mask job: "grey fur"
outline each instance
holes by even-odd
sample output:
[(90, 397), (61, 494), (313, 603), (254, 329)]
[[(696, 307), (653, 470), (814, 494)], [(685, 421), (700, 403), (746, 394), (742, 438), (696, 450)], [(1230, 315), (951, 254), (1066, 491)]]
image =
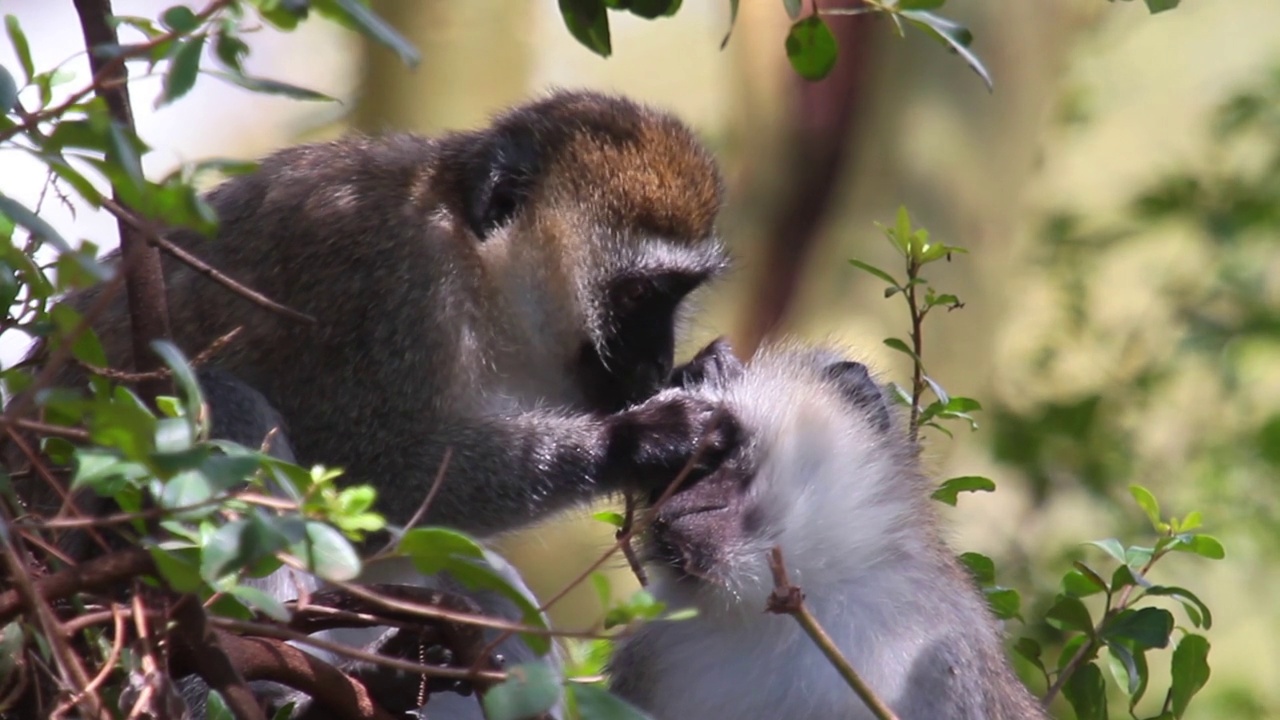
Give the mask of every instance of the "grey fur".
[(660, 720), (729, 716), (738, 720), (869, 720), (872, 715), (791, 618), (764, 612), (773, 585), (765, 556), (774, 545), (781, 547), (792, 581), (803, 589), (805, 601), (857, 671), (903, 720), (1016, 720), (1046, 717), (1036, 701), (1013, 673), (1005, 655), (1000, 628), (975, 585), (946, 546), (916, 450), (887, 406), (888, 400), (862, 367), (828, 351), (775, 348), (762, 352), (743, 371), (707, 373), (711, 380), (668, 391), (654, 399), (685, 393), (720, 403), (739, 425), (743, 441), (714, 472), (680, 493), (658, 512), (650, 548), (654, 593), (676, 607), (693, 606), (700, 612), (693, 620), (647, 623), (616, 652), (610, 668), (613, 690)]

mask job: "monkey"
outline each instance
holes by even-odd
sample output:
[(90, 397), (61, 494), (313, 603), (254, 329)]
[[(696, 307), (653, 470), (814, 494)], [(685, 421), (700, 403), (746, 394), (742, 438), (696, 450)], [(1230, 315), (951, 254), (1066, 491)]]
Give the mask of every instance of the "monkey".
[[(204, 198), (220, 222), (212, 242), (193, 231), (175, 230), (167, 238), (233, 280), (315, 320), (308, 324), (272, 311), (212, 281), (205, 272), (166, 256), (163, 263), (173, 342), (192, 355), (239, 326), (241, 336), (214, 356), (200, 380), (207, 395), (215, 434), (259, 441), (264, 423), (279, 429), (275, 441), (300, 463), (342, 467), (346, 483), (371, 483), (391, 527), (404, 529), (448, 458), (442, 484), (420, 521), (459, 529), (483, 539), (533, 524), (563, 509), (624, 489), (666, 485), (707, 428), (713, 410), (688, 397), (641, 414), (629, 409), (658, 390), (672, 370), (676, 332), (690, 295), (725, 272), (729, 257), (714, 228), (724, 191), (715, 161), (693, 132), (673, 115), (624, 98), (585, 91), (559, 91), (499, 114), (486, 128), (427, 137), (403, 133), (345, 138), (287, 148), (265, 157), (254, 171), (227, 179)], [(93, 325), (113, 365), (132, 364), (127, 307), (118, 297)], [(260, 413), (246, 422), (234, 419), (245, 389)], [(101, 289), (92, 288), (66, 300), (82, 312), (93, 305)], [(83, 382), (79, 368), (68, 366), (59, 384)], [(35, 498), (27, 509), (39, 513), (61, 501)], [(37, 364), (45, 349), (38, 345), (28, 360)]]
[[(209, 280), (203, 273), (168, 257), (164, 262), (173, 341), (194, 354), (237, 326), (243, 335), (212, 362), (264, 396), (288, 426), (289, 441), (300, 462), (344, 467), (350, 481), (372, 482), (390, 523), (407, 522), (450, 449), (446, 479), (423, 520), (484, 536), (515, 529), (616, 488), (613, 474), (595, 471), (612, 460), (599, 452), (598, 436), (609, 433), (607, 417), (654, 393), (672, 369), (677, 316), (687, 295), (727, 268), (727, 254), (713, 227), (724, 195), (716, 162), (690, 129), (670, 114), (615, 96), (583, 91), (559, 91), (501, 114), (487, 128), (430, 138), (407, 134), (359, 136), (286, 148), (263, 159), (256, 171), (227, 180), (206, 197), (220, 221), (215, 241), (181, 230), (170, 239), (237, 281), (317, 321), (309, 324), (271, 312)], [(94, 327), (114, 364), (132, 363), (128, 314), (121, 298)], [(75, 308), (87, 309), (98, 293), (93, 288), (70, 299)]]
[(865, 366), (834, 350), (781, 344), (765, 347), (744, 367), (723, 344), (710, 347), (650, 403), (685, 393), (722, 405), (738, 424), (738, 443), (711, 472), (658, 506), (645, 549), (654, 595), (673, 608), (696, 608), (696, 618), (646, 623), (620, 645), (609, 665), (612, 691), (659, 720), (711, 717), (782, 720), (870, 719), (874, 717), (791, 616), (764, 612), (774, 586), (768, 559), (772, 547), (780, 547), (791, 582), (800, 587), (806, 605), (870, 688), (903, 720), (1018, 720), (1047, 717), (1007, 662), (999, 626), (971, 578), (946, 546), (917, 452), (884, 391)]

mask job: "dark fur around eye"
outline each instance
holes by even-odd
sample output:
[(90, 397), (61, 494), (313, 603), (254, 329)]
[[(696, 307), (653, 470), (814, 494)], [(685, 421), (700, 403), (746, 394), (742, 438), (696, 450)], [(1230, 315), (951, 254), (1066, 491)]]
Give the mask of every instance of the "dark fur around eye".
[(889, 400), (881, 386), (872, 377), (864, 364), (852, 361), (839, 361), (827, 366), (824, 373), (834, 381), (846, 398), (853, 406), (866, 413), (876, 427), (882, 431), (888, 431), (893, 423), (888, 404)]
[(525, 128), (511, 128), (506, 130), (491, 133), (466, 160), (463, 169), (465, 189), (463, 194), (464, 216), (471, 232), (480, 240), (484, 240), (496, 229), (510, 222), (523, 208), (541, 171), (543, 160), (532, 132)]
[(601, 320), (608, 329), (601, 347), (583, 345), (576, 376), (582, 379), (584, 391), (593, 410), (614, 411), (647, 398), (666, 382), (672, 371), (674, 348), (674, 313), (686, 295), (706, 279), (705, 274), (671, 271), (649, 275), (619, 277), (609, 282), (603, 290), (608, 316)]

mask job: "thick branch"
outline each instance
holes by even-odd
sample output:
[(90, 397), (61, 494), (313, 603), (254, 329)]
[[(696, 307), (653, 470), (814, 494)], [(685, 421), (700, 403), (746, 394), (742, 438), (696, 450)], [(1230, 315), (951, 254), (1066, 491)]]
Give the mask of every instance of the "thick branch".
[[(138, 575), (154, 572), (154, 564), (150, 553), (144, 548), (130, 547), (102, 556), (48, 576), (32, 583), (36, 595), (45, 602), (61, 599), (76, 593), (101, 589)], [(5, 625), (21, 612), (33, 609), (31, 605), (32, 599), (19, 593), (17, 588), (0, 592), (0, 626)]]
[[(159, 251), (150, 246), (127, 222), (117, 221), (130, 314), (135, 371), (145, 372), (161, 368), (161, 359), (149, 349), (152, 341), (170, 337), (165, 287)], [(119, 46), (118, 34), (110, 21), (113, 15), (110, 0), (74, 0), (89, 57), (90, 66), (98, 83), (94, 93), (103, 99), (113, 120), (129, 135), (135, 133), (127, 86), (128, 74), (124, 63), (116, 63), (101, 49)], [(168, 381), (154, 378), (139, 387), (144, 397), (151, 399), (166, 392)], [(118, 193), (112, 193), (118, 203)]]
[(257, 701), (238, 668), (238, 664), (232, 661), (222, 644), (226, 634), (216, 632), (209, 626), (204, 608), (192, 594), (179, 599), (173, 614), (175, 622), (172, 634), (182, 649), (186, 664), (213, 689), (218, 691), (237, 720), (266, 720), (265, 713)]

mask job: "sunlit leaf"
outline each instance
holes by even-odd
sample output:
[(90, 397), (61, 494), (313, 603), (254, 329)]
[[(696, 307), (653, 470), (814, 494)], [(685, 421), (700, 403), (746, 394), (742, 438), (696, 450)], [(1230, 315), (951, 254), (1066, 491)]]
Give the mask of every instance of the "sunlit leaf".
[(952, 478), (944, 482), (931, 494), (931, 498), (952, 506), (957, 504), (958, 495), (963, 492), (993, 492), (996, 488), (995, 483), (988, 478), (977, 476), (963, 476)]
[(1210, 645), (1207, 639), (1199, 635), (1186, 634), (1178, 644), (1173, 653), (1171, 687), (1171, 708), (1175, 718), (1183, 717), (1192, 698), (1207, 683), (1211, 673), (1207, 661)]
[(785, 52), (792, 66), (801, 77), (810, 80), (819, 80), (827, 76), (834, 67), (837, 59), (838, 49), (835, 37), (823, 19), (816, 14), (793, 23), (785, 41)]
[(483, 706), (487, 720), (523, 720), (547, 712), (560, 700), (561, 687), (553, 671), (544, 664), (535, 662), (517, 665), (508, 669), (508, 679), (488, 690), (483, 697)]
[(969, 66), (983, 81), (989, 90), (993, 90), (993, 83), (989, 73), (980, 59), (967, 47), (972, 41), (972, 34), (965, 27), (930, 12), (911, 10), (907, 10), (896, 14), (950, 48), (964, 59)]

